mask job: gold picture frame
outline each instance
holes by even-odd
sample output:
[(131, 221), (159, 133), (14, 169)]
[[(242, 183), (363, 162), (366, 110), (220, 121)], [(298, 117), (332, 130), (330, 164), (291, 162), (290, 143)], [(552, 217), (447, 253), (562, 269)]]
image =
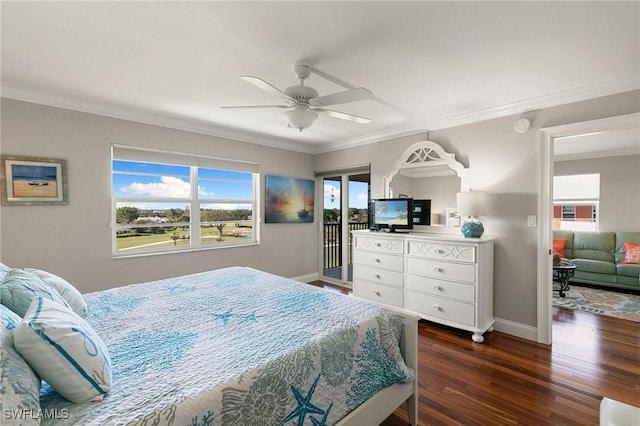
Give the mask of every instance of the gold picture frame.
[(68, 205), (66, 160), (48, 158), (9, 156), (2, 155), (0, 159), (0, 179), (1, 205)]

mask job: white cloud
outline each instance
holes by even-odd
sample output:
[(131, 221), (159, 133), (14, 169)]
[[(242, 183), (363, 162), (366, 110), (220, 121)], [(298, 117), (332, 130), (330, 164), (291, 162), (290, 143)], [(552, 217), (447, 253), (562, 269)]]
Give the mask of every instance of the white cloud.
[(214, 198), (214, 192), (208, 192), (204, 190), (201, 186), (198, 186), (198, 193), (200, 198)]
[(190, 183), (186, 182), (179, 178), (168, 176), (161, 176), (160, 182), (148, 183), (144, 184), (142, 183), (134, 182), (127, 186), (121, 188), (122, 192), (138, 195), (147, 195), (151, 197), (166, 198), (189, 198), (190, 194)]
[[(168, 176), (160, 176), (160, 182), (146, 183), (133, 182), (127, 186), (121, 188), (121, 192), (138, 195), (145, 195), (156, 198), (190, 198), (190, 183), (179, 178)], [(211, 198), (213, 193), (206, 192), (200, 185), (198, 188), (199, 196)]]

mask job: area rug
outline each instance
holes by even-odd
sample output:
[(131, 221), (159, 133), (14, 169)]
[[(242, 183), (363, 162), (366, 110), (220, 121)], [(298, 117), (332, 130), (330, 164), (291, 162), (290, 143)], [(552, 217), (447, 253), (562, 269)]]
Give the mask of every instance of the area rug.
[(608, 290), (604, 290), (570, 285), (570, 290), (565, 292), (565, 298), (559, 297), (558, 293), (554, 291), (553, 300), (553, 305), (588, 312), (639, 322), (640, 322), (640, 295), (635, 295), (615, 292)]

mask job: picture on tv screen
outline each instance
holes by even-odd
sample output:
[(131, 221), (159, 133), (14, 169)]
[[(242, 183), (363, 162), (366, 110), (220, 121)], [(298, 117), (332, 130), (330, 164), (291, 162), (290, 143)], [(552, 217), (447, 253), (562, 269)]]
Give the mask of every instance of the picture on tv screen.
[(374, 206), (375, 210), (374, 214), (375, 220), (375, 225), (387, 227), (397, 227), (406, 226), (412, 222), (408, 219), (410, 214), (411, 204), (410, 199), (387, 199), (385, 200), (375, 200)]

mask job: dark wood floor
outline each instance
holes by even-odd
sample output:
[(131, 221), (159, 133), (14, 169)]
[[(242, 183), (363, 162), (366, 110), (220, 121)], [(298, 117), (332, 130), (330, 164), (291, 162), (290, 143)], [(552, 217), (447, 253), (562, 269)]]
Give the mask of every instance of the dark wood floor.
[[(562, 308), (554, 307), (553, 345), (547, 346), (498, 332), (486, 333), (484, 344), (473, 343), (469, 333), (423, 321), (419, 323), (419, 425), (599, 425), (599, 403), (604, 396), (635, 406), (640, 406), (640, 323)], [(407, 426), (406, 410), (400, 408), (384, 422), (385, 426)], [(339, 291), (329, 285), (325, 288)]]

